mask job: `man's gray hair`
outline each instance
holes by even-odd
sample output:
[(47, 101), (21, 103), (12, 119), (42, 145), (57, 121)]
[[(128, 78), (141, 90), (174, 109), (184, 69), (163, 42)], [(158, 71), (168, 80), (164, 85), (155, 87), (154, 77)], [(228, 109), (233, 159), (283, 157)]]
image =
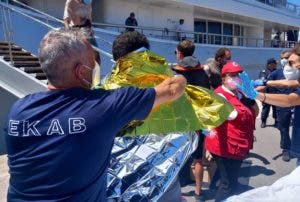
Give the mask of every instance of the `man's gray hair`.
[(216, 62), (214, 58), (208, 58), (205, 63), (207, 65), (208, 65), (209, 68), (211, 73), (216, 74), (221, 74), (220, 70), (217, 68)]
[(78, 63), (82, 62), (83, 54), (87, 52), (87, 33), (79, 29), (62, 29), (58, 30), (52, 30), (47, 33), (42, 40), (40, 44), (39, 53), (39, 58), (41, 66), (47, 77), (50, 83), (55, 85), (59, 85), (63, 84), (64, 80), (67, 79), (72, 72), (72, 68), (74, 68)]

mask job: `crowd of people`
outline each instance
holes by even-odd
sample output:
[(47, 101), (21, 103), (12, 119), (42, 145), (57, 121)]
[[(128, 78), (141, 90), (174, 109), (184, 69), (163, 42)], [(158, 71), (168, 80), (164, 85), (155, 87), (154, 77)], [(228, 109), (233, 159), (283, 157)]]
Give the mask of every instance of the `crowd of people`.
[[(260, 127), (265, 128), (270, 106), (274, 106), (273, 114), (276, 121), (275, 125), (280, 130), (281, 138), (280, 146), (283, 151), (283, 161), (289, 161), (291, 157), (297, 157), (300, 164), (300, 90), (299, 85), (300, 45), (293, 49), (282, 52), (280, 56), (282, 68), (276, 69), (277, 64), (276, 59), (269, 59), (265, 70), (261, 72), (260, 78), (252, 82), (244, 72), (243, 66), (231, 60), (231, 51), (227, 48), (220, 48), (216, 53), (214, 58), (209, 58), (204, 65), (194, 56), (195, 44), (181, 37), (175, 51), (178, 64), (171, 67), (176, 76), (166, 79), (155, 87), (143, 89), (132, 87), (122, 87), (116, 90), (91, 89), (96, 68), (101, 62), (98, 52), (94, 51), (93, 46), (97, 46), (91, 24), (91, 8), (90, 1), (67, 0), (64, 17), (65, 28), (48, 32), (42, 40), (39, 49), (39, 60), (48, 80), (48, 91), (29, 95), (16, 102), (8, 115), (5, 127), (10, 177), (7, 201), (106, 201), (107, 170), (114, 138), (124, 125), (134, 120), (143, 120), (156, 106), (177, 100), (183, 94), (186, 85), (190, 84), (210, 89), (224, 98), (224, 100), (232, 105), (233, 110), (225, 122), (210, 131), (199, 130), (194, 133), (199, 136), (198, 146), (192, 155), (196, 182), (194, 194), (196, 201), (204, 201), (205, 198), (201, 192), (203, 172), (204, 151), (209, 151), (217, 165), (217, 170), (210, 189), (215, 189), (215, 201), (221, 201), (232, 195), (236, 185), (242, 162), (253, 148), (255, 124), (258, 111), (257, 99), (263, 103), (263, 109)], [(136, 50), (148, 51), (150, 46), (146, 37), (129, 26), (138, 26), (133, 12), (126, 21), (127, 31), (118, 36), (113, 44), (113, 56), (115, 61)], [(289, 129), (292, 113), (294, 113), (292, 138), (290, 140)]]

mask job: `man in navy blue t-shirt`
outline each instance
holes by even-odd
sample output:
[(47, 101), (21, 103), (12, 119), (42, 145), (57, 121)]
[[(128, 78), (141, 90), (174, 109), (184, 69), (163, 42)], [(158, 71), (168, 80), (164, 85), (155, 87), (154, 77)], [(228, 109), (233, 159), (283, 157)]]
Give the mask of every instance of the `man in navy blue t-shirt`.
[(95, 57), (93, 49), (86, 39), (85, 35), (79, 30), (52, 30), (41, 41), (39, 53), (40, 63), (48, 78), (48, 91), (29, 95), (21, 99), (14, 104), (7, 118), (7, 123), (4, 128), (8, 155), (8, 161), (10, 176), (10, 180), (7, 198), (8, 201), (106, 201), (107, 173), (111, 150), (115, 135), (124, 125), (133, 120), (141, 120), (146, 118), (152, 108), (163, 103), (173, 101), (182, 95), (187, 81), (182, 77), (174, 77), (166, 80), (153, 88), (145, 89), (140, 89), (132, 87), (124, 87), (113, 91), (99, 90), (90, 90), (95, 64)]
[[(280, 146), (282, 150), (282, 160), (286, 161), (290, 161), (290, 156), (289, 152), (291, 143), (289, 132), (290, 124), (292, 115), (292, 111), (293, 107), (284, 107), (276, 106), (276, 126), (280, 133), (281, 138), (280, 139)], [(280, 55), (282, 68), (279, 68), (271, 72), (268, 77), (268, 80), (272, 81), (273, 80), (280, 80), (285, 79), (285, 77), (283, 71), (284, 66), (287, 62), (290, 55), (291, 55), (291, 51), (289, 50), (284, 50)], [(291, 93), (295, 90), (291, 88), (271, 88), (273, 89), (273, 93), (280, 94), (289, 94)]]

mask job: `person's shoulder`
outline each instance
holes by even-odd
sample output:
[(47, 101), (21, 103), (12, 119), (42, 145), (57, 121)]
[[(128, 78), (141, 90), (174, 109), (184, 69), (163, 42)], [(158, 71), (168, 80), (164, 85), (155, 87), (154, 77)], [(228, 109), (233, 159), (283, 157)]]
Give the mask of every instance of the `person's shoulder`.
[(40, 92), (26, 95), (26, 96), (17, 100), (12, 106), (10, 111), (12, 112), (21, 111), (27, 106), (31, 104), (32, 103), (37, 102), (39, 100), (43, 99), (46, 95), (48, 91), (44, 92)]
[(224, 91), (222, 87), (222, 85), (219, 86), (214, 89), (215, 94), (216, 93), (224, 93)]

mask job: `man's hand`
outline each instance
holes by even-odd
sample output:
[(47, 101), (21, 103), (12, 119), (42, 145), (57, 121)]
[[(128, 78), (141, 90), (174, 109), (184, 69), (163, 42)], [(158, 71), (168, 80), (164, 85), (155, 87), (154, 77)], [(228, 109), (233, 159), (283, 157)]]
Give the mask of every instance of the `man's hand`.
[(153, 108), (159, 105), (164, 103), (173, 101), (179, 98), (184, 93), (186, 84), (186, 80), (183, 76), (179, 75), (181, 76), (177, 76), (164, 80), (163, 82), (156, 86), (154, 88), (156, 92), (156, 95), (154, 103)]
[(242, 84), (241, 85), (237, 85), (238, 89), (240, 89), (247, 97), (251, 99), (255, 99), (257, 96), (257, 91), (255, 90), (253, 82), (255, 81), (249, 79), (248, 74), (245, 72), (243, 72), (239, 74), (240, 77), (242, 81)]

